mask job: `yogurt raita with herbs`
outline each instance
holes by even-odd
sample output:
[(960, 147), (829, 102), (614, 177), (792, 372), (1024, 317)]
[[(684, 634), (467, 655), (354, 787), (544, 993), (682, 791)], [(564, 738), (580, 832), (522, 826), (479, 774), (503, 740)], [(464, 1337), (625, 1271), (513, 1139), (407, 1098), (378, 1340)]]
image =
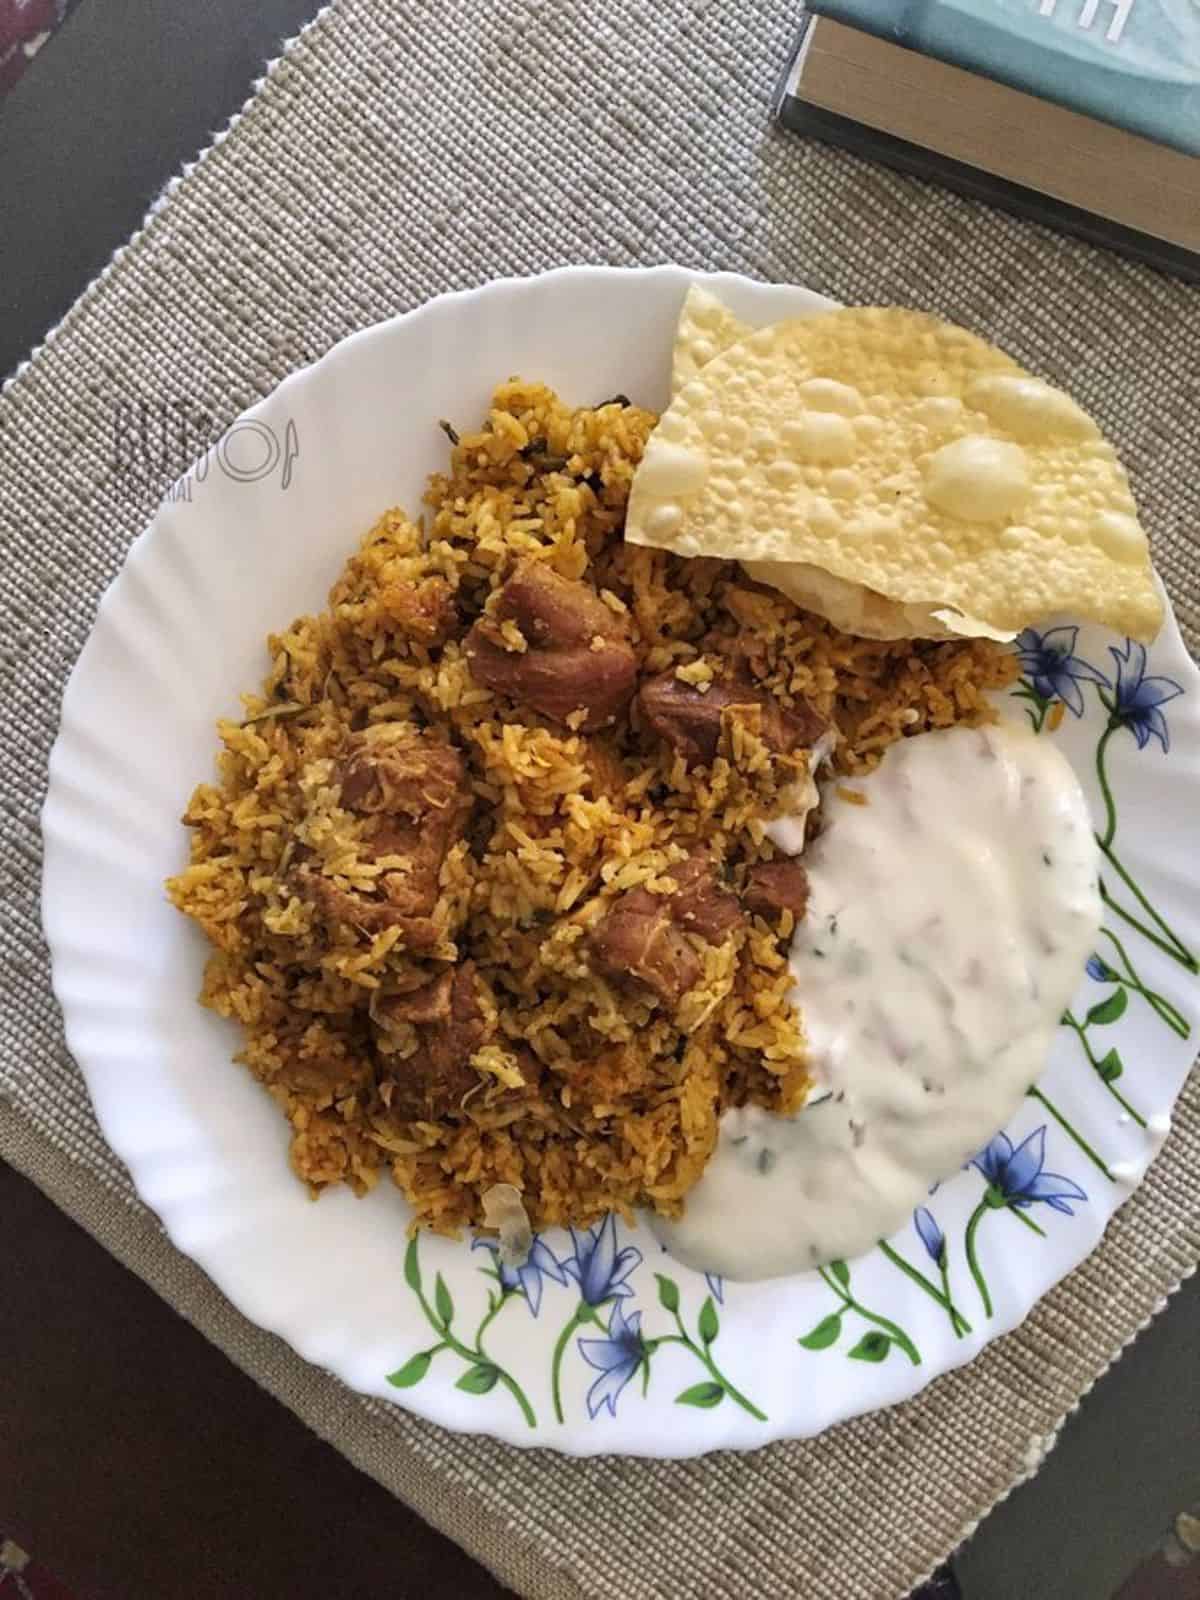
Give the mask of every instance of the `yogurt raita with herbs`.
[[(902, 1226), (935, 1181), (951, 1176), (1008, 1120), (1041, 1072), (1063, 1010), (1070, 1002), (1099, 928), (1098, 852), (1084, 795), (1067, 761), (1051, 742), (1014, 723), (928, 734), (895, 744), (867, 779), (836, 785), (825, 798), (825, 826), (806, 855), (811, 891), (807, 915), (797, 928), (790, 958), (816, 1086), (807, 1108), (788, 1118), (749, 1105), (723, 1116), (717, 1148), (678, 1222), (654, 1224), (670, 1251), (694, 1267), (740, 1279), (771, 1278), (857, 1255)], [(768, 830), (793, 843), (786, 817)]]

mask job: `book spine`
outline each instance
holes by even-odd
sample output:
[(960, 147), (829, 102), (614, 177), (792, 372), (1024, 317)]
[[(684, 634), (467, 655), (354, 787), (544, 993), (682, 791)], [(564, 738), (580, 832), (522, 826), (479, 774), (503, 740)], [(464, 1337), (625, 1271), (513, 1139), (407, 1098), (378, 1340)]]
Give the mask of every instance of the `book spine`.
[(1200, 154), (1200, 6), (1171, 6), (1164, 0), (810, 0), (812, 10), (899, 44), (1052, 101), (1191, 154)]

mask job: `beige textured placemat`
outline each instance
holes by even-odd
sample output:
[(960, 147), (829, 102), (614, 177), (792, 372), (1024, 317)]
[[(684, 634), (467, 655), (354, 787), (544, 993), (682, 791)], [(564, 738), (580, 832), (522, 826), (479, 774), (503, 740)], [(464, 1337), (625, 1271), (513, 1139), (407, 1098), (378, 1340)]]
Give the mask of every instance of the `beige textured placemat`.
[(185, 400), (224, 421), (352, 330), (446, 289), (569, 261), (684, 262), (803, 282), (840, 298), (921, 305), (973, 325), (1075, 392), (1121, 443), (1191, 645), (1200, 624), (1200, 576), (1191, 544), (1200, 509), (1197, 295), (1181, 285), (767, 127), (767, 100), (789, 45), (790, 9), (771, 0), (611, 0), (601, 15), (578, 0), (497, 0), (484, 11), (469, 0), (343, 0), (324, 14), (275, 67), (234, 130), (188, 172), (0, 400), (0, 970), (0, 1149), (239, 1363), (350, 1457), (529, 1596), (677, 1600), (828, 1595), (879, 1600), (906, 1592), (1038, 1460), (1067, 1412), (1200, 1256), (1200, 1083), (1193, 1074), (1167, 1147), (1094, 1256), (1039, 1306), (1022, 1328), (906, 1406), (838, 1428), (818, 1441), (693, 1462), (573, 1461), (448, 1434), (350, 1392), (244, 1321), (164, 1238), (99, 1135), (51, 999), (38, 919), (38, 812), (61, 691), (101, 594), (176, 466), (135, 481), (112, 470), (113, 416), (120, 402)]

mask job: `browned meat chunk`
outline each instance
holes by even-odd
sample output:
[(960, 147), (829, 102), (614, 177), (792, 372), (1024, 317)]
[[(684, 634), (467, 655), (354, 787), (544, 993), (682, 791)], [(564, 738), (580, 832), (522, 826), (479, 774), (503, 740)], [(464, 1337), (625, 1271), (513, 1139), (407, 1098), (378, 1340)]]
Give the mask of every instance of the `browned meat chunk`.
[(697, 953), (671, 918), (666, 899), (639, 888), (621, 897), (593, 929), (590, 942), (598, 969), (617, 979), (633, 979), (649, 987), (668, 1008), (673, 1010), (700, 976), (701, 966)]
[(747, 910), (770, 921), (775, 921), (785, 911), (791, 912), (797, 922), (803, 917), (807, 906), (809, 887), (805, 869), (799, 860), (794, 858), (784, 858), (768, 863), (763, 863), (751, 869), (742, 902)]
[(407, 637), (427, 646), (442, 644), (459, 630), (460, 620), (451, 587), (443, 578), (432, 576), (418, 583), (404, 582), (391, 585), (383, 592), (382, 602), (388, 613)]
[(331, 923), (346, 924), (373, 936), (399, 923), (402, 927), (404, 947), (413, 952), (429, 952), (439, 943), (440, 931), (431, 915), (406, 911), (387, 897), (372, 897), (340, 887), (328, 879), (306, 871), (299, 878), (300, 890), (317, 904), (323, 916)]
[[(473, 676), (488, 688), (506, 695), (555, 721), (588, 732), (612, 723), (630, 700), (636, 680), (636, 656), (618, 618), (585, 582), (563, 578), (541, 561), (524, 560), (501, 589), (493, 616), (482, 616), (468, 635), (467, 654)], [(501, 627), (504, 622), (515, 623), (528, 647), (523, 651), (506, 649)]]
[(451, 746), (417, 734), (402, 725), (382, 725), (366, 733), (352, 736), (346, 748), (341, 771), (341, 802), (348, 809), (363, 813), (384, 813), (422, 822), (430, 813), (447, 814), (453, 810), (465, 783), (465, 767), (461, 754)]
[(696, 934), (707, 943), (719, 943), (742, 919), (737, 900), (716, 881), (710, 862), (699, 855), (668, 869), (678, 888), (668, 897), (637, 888), (621, 896), (591, 931), (591, 946), (597, 967), (614, 978), (636, 980), (649, 988), (672, 1011), (701, 975), (701, 960), (687, 934)]
[(376, 1019), (389, 1023), (397, 1020), (407, 1022), (415, 1026), (448, 1022), (452, 1013), (452, 995), (455, 973), (451, 970), (446, 970), (433, 979), (406, 993), (393, 994), (377, 1002), (374, 1013)]
[(393, 1069), (389, 1109), (402, 1120), (434, 1120), (459, 1110), (465, 1095), (479, 1080), (469, 1061), (485, 1040), (486, 1024), (480, 1005), (474, 964), (466, 961), (452, 971), (446, 971), (411, 993), (386, 997), (375, 1004), (374, 1017), (377, 1027), (386, 1032), (397, 1023), (406, 1022), (415, 1027), (419, 1043), (415, 1053), (403, 1059), (384, 1054), (382, 1060)]
[(669, 868), (669, 876), (677, 883), (677, 890), (667, 901), (673, 921), (684, 931), (696, 933), (708, 943), (718, 943), (743, 920), (737, 898), (716, 880), (710, 861), (703, 856), (697, 855)]
[(810, 747), (825, 729), (826, 723), (806, 702), (800, 701), (794, 709), (785, 708), (773, 696), (751, 684), (713, 682), (705, 692), (676, 678), (672, 671), (648, 679), (641, 687), (639, 701), (642, 716), (647, 726), (673, 746), (690, 766), (710, 766), (717, 752), (724, 711), (734, 707), (761, 707), (763, 740), (778, 754), (789, 754), (798, 749)]
[(348, 923), (372, 934), (398, 925), (408, 949), (425, 950), (436, 944), (440, 934), (432, 916), (438, 898), (440, 869), (451, 845), (461, 833), (471, 805), (465, 764), (458, 750), (403, 728), (392, 732), (384, 724), (367, 734), (355, 735), (348, 744), (341, 771), (341, 802), (349, 811), (375, 819), (367, 841), (374, 857), (397, 856), (404, 862), (380, 874), (377, 896), (346, 889), (310, 871), (301, 875), (301, 885), (331, 920)]

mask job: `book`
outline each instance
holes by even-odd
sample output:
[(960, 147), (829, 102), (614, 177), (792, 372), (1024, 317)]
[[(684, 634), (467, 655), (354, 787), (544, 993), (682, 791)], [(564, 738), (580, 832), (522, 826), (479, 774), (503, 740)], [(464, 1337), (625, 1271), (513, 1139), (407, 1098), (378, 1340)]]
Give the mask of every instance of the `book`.
[(812, 0), (811, 10), (886, 39), (1193, 154), (1200, 154), (1200, 4), (1195, 0)]
[[(1200, 282), (1200, 0), (822, 0), (802, 10), (797, 46), (778, 95), (775, 111), (785, 125), (1065, 230)], [(1173, 42), (1145, 21), (1177, 23), (1173, 57), (1162, 54)], [(1084, 53), (1066, 23), (1086, 40), (1100, 28), (1088, 49), (1114, 52), (1097, 60)]]

